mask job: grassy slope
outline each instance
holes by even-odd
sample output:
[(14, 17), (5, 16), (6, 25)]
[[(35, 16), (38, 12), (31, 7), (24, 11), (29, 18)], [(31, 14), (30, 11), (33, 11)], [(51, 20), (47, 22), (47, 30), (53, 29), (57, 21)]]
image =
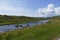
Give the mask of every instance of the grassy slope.
[(45, 18), (35, 18), (31, 17), (19, 16), (12, 16), (2, 15), (4, 16), (0, 15), (0, 25), (9, 24), (11, 24), (22, 23), (32, 22), (44, 19)]
[(3, 40), (1, 39), (6, 40), (52, 40), (57, 37), (60, 36), (60, 17), (55, 17), (57, 18), (49, 19), (51, 20), (47, 23), (42, 25), (37, 25), (33, 27), (30, 27), (19, 30), (15, 30), (15, 31), (8, 32), (1, 34), (0, 35), (0, 40)]

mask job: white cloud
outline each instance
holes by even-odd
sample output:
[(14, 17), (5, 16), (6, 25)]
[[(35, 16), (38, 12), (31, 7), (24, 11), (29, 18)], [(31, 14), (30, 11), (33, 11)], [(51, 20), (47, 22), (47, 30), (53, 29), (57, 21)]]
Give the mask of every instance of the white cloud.
[[(13, 7), (5, 6), (0, 5), (0, 14), (5, 15), (13, 15), (22, 16), (33, 16), (34, 11), (30, 9), (20, 7), (18, 8)], [(31, 14), (32, 14), (33, 15), (31, 15)]]
[(45, 8), (40, 8), (36, 10), (28, 9), (29, 8), (17, 7), (5, 5), (0, 5), (0, 14), (5, 15), (11, 15), (24, 16), (37, 17), (49, 17), (57, 15), (60, 15), (60, 7), (56, 7), (52, 4), (50, 4)]
[(47, 9), (51, 9), (54, 10), (54, 8), (55, 8), (53, 4), (49, 4), (47, 7)]
[(40, 16), (47, 17), (52, 17), (53, 16), (60, 15), (60, 7), (56, 7), (52, 4), (50, 4), (46, 7), (48, 8), (39, 8), (39, 10), (38, 8), (39, 14), (43, 14), (39, 16), (42, 17)]
[[(3, 15), (11, 15), (24, 16), (31, 16), (36, 15), (32, 13), (34, 13), (34, 10), (22, 7), (19, 6), (18, 3), (16, 4), (17, 3), (13, 2), (11, 4), (11, 0), (10, 2), (7, 0), (0, 0), (0, 14)], [(16, 8), (16, 6), (17, 4), (18, 6)], [(16, 5), (14, 6), (15, 3)], [(15, 1), (17, 0), (13, 0)], [(20, 2), (20, 4), (21, 4), (21, 3)]]
[(56, 7), (58, 8), (55, 8), (55, 13), (58, 15), (60, 15), (60, 7)]

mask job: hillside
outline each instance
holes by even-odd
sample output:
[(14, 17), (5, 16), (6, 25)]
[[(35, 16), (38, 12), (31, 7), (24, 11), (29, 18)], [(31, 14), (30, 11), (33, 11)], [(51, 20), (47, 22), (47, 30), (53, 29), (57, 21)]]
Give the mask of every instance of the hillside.
[(49, 22), (45, 24), (39, 25), (37, 25), (33, 27), (29, 27), (19, 30), (17, 30), (13, 31), (0, 34), (0, 40), (58, 40), (58, 39), (60, 36), (60, 18), (59, 20), (60, 17), (54, 17), (52, 18), (51, 18)]
[(32, 17), (20, 16), (10, 16), (4, 15), (0, 15), (0, 25), (11, 24), (18, 24), (25, 23), (32, 22), (40, 20), (43, 20), (45, 18), (38, 18)]

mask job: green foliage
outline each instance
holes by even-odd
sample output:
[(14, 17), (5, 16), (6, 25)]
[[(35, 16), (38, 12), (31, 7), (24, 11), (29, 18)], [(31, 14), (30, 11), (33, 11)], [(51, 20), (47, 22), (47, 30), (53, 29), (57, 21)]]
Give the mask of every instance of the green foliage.
[(0, 40), (2, 40), (3, 39), (1, 35), (0, 36)]
[(1, 40), (2, 40), (2, 38), (5, 40), (53, 40), (59, 36), (60, 34), (60, 19), (56, 18), (54, 18), (50, 19), (50, 21), (48, 23), (40, 25), (37, 25), (33, 27), (28, 27), (20, 30), (16, 30), (9, 32), (3, 33), (0, 37)]
[(37, 21), (45, 19), (46, 18), (36, 18), (32, 17), (20, 16), (10, 16), (4, 15), (0, 15), (0, 25), (12, 24), (16, 24), (25, 23)]

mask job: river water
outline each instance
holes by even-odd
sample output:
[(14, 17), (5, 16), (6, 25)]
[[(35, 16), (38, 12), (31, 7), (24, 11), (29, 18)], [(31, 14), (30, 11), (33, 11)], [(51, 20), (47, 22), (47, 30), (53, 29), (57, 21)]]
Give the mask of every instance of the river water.
[[(23, 24), (14, 24), (8, 25), (0, 26), (0, 33), (3, 32), (5, 32), (15, 30), (18, 28), (21, 29), (27, 27), (32, 27), (36, 25), (44, 24), (48, 22), (50, 20), (41, 20), (43, 21), (31, 22)], [(15, 26), (18, 25), (18, 27)]]

